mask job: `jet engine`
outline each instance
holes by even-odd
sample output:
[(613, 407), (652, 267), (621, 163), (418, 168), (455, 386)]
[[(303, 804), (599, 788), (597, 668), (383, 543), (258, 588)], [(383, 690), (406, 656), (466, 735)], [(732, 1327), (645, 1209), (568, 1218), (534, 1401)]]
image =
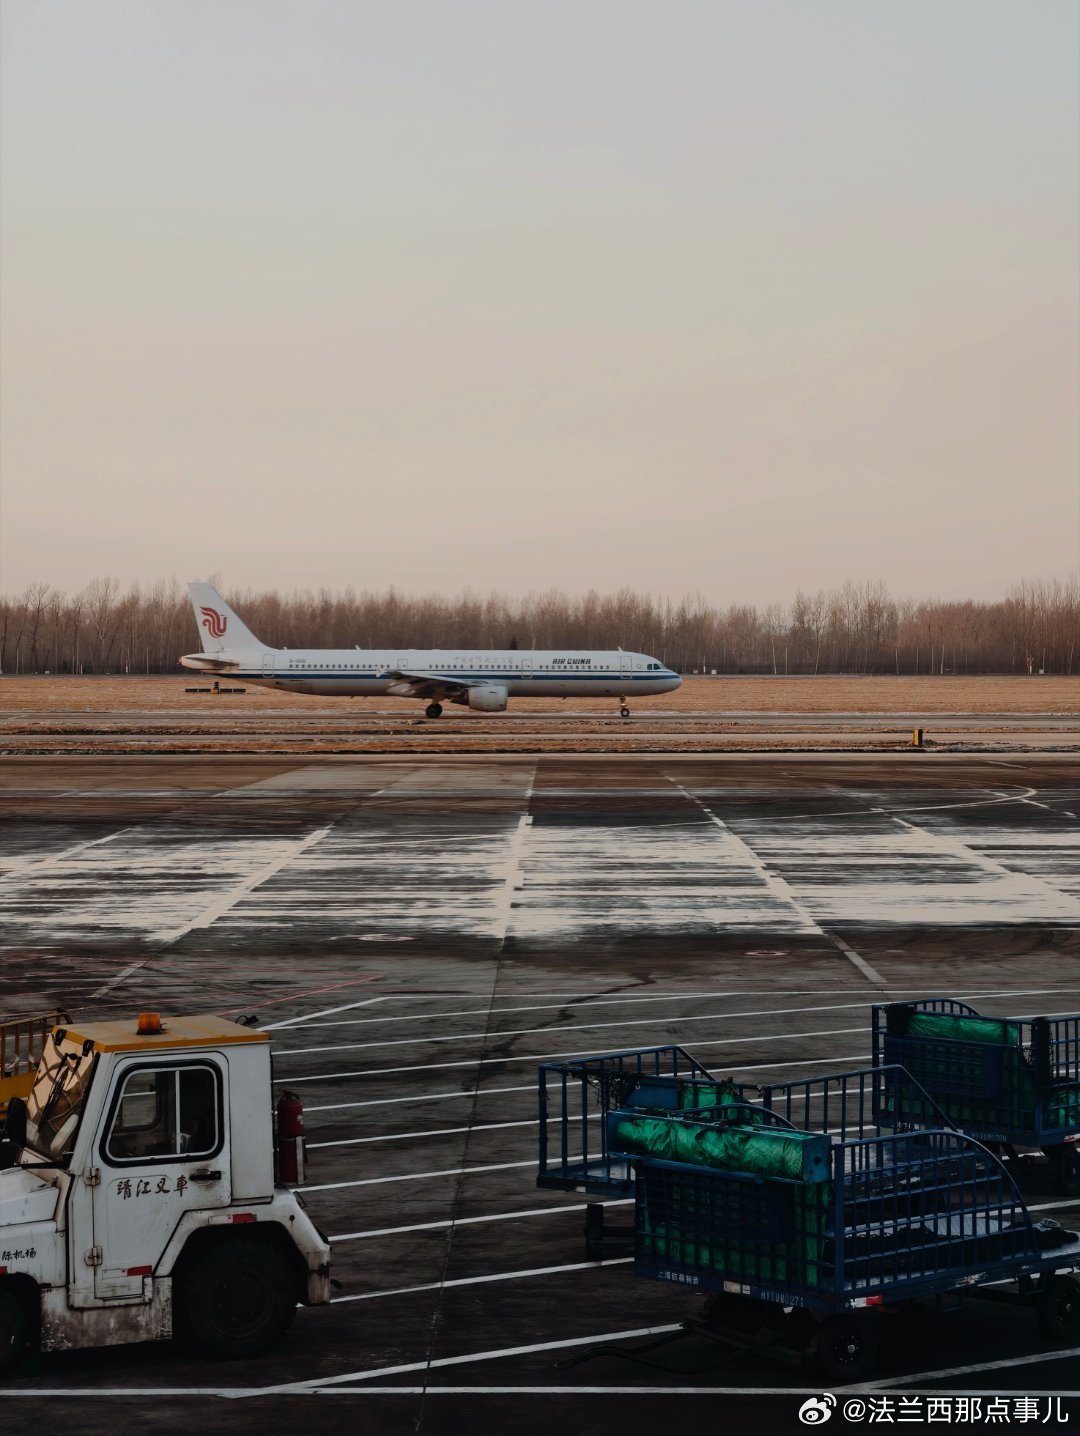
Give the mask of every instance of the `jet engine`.
[(508, 690), (505, 685), (493, 684), (481, 684), (468, 687), (467, 694), (467, 705), (472, 709), (487, 712), (497, 712), (506, 710), (508, 698)]

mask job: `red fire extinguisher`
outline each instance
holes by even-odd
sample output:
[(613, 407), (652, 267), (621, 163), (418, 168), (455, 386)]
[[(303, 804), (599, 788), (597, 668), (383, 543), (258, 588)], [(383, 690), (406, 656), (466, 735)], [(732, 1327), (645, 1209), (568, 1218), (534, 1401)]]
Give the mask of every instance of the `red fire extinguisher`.
[(285, 1091), (279, 1099), (276, 1108), (276, 1131), (277, 1181), (286, 1185), (298, 1185), (306, 1179), (306, 1140), (304, 1132), (303, 1109), (302, 1102), (296, 1094)]

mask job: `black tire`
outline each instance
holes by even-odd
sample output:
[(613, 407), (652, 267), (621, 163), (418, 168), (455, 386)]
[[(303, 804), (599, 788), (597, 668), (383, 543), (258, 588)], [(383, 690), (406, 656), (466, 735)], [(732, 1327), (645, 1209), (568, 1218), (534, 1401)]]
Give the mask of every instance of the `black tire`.
[(1056, 1161), (1055, 1182), (1059, 1190), (1068, 1197), (1080, 1196), (1080, 1146), (1070, 1143), (1062, 1147), (1060, 1155)]
[(440, 717), (443, 711), (441, 703), (433, 702), (426, 707), (425, 712), (426, 716), (430, 719), (436, 719)]
[(25, 1304), (8, 1283), (0, 1283), (0, 1378), (13, 1372), (29, 1350), (31, 1341), (30, 1322)]
[(878, 1350), (877, 1318), (863, 1313), (840, 1313), (829, 1318), (819, 1327), (814, 1338), (814, 1346), (817, 1362), (827, 1377), (836, 1383), (858, 1381), (869, 1375), (875, 1366)]
[(296, 1303), (295, 1282), (286, 1257), (260, 1242), (240, 1238), (203, 1249), (182, 1276), (179, 1286), (177, 1309), (179, 1330), (191, 1343), (211, 1354), (224, 1358), (241, 1358), (259, 1353), (282, 1336), (294, 1319)]
[(1035, 1302), (1036, 1317), (1043, 1333), (1056, 1341), (1075, 1341), (1080, 1335), (1080, 1284), (1072, 1276), (1054, 1275), (1038, 1292)]
[(620, 709), (620, 716), (624, 719), (631, 717), (631, 711), (629, 707), (623, 704)]
[(604, 1251), (604, 1209), (601, 1204), (591, 1202), (586, 1205), (586, 1211), (584, 1227), (586, 1261), (599, 1261), (603, 1259)]

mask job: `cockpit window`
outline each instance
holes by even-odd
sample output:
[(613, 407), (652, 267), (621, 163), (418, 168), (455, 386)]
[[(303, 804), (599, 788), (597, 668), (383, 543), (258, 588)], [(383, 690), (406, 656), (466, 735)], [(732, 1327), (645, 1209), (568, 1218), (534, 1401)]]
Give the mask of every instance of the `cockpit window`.
[(46, 1046), (35, 1083), (27, 1100), (26, 1146), (50, 1160), (65, 1163), (71, 1155), (95, 1061), (95, 1052), (64, 1048), (53, 1037)]

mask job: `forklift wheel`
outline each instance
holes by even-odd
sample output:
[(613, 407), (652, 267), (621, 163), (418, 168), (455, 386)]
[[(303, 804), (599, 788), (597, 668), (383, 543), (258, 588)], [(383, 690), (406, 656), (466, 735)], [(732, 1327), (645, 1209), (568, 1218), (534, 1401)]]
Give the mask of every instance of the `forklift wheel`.
[(0, 1376), (11, 1373), (27, 1352), (30, 1344), (30, 1332), (26, 1308), (16, 1292), (6, 1283), (0, 1283)]
[(876, 1362), (878, 1347), (877, 1318), (864, 1312), (837, 1313), (829, 1318), (818, 1328), (814, 1338), (814, 1349), (818, 1363), (829, 1379), (838, 1382), (859, 1381), (869, 1375)]
[(1072, 1276), (1054, 1275), (1036, 1295), (1035, 1311), (1040, 1328), (1048, 1336), (1056, 1340), (1075, 1341), (1080, 1334), (1080, 1284)]
[(240, 1238), (204, 1248), (184, 1275), (179, 1292), (179, 1316), (183, 1333), (205, 1351), (223, 1358), (247, 1357), (262, 1351), (286, 1331), (295, 1313), (295, 1284), (292, 1273), (281, 1255), (260, 1242)]

